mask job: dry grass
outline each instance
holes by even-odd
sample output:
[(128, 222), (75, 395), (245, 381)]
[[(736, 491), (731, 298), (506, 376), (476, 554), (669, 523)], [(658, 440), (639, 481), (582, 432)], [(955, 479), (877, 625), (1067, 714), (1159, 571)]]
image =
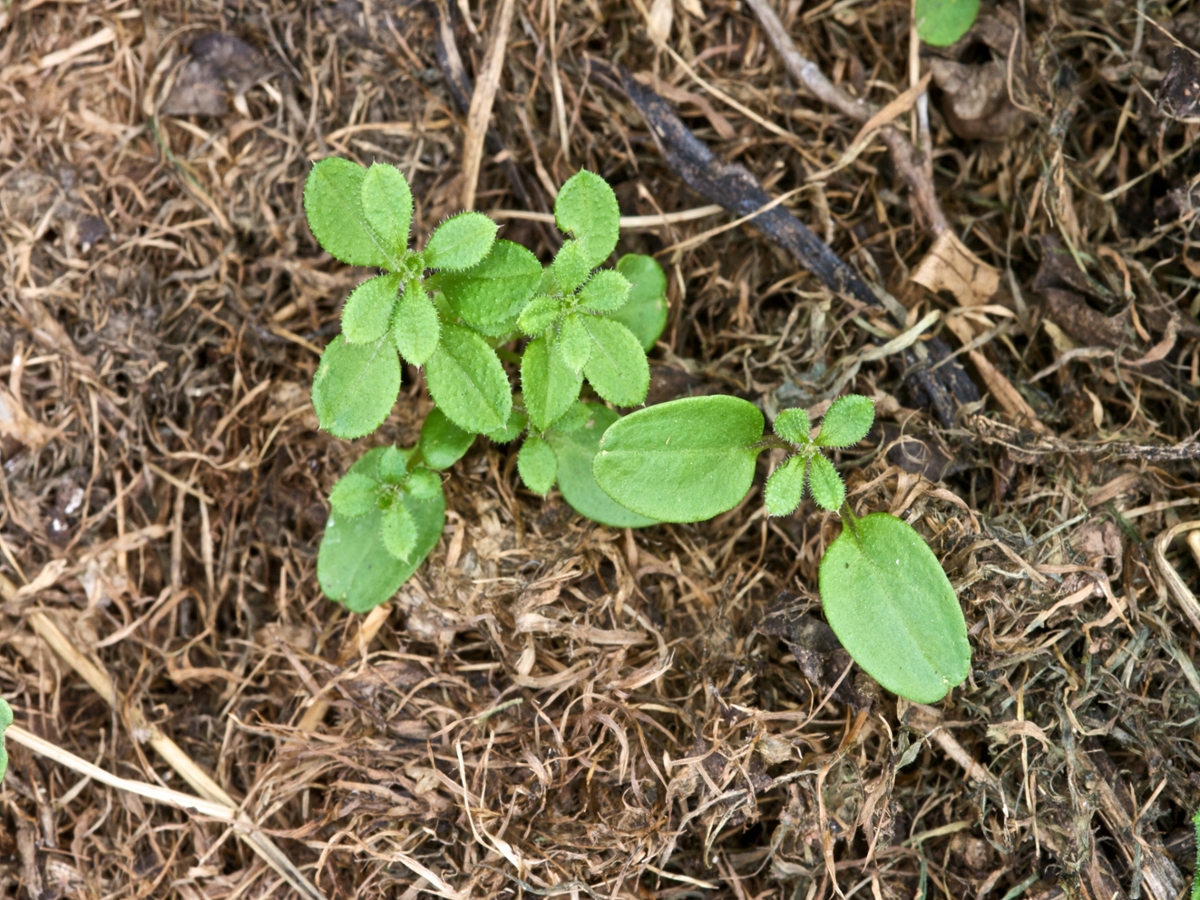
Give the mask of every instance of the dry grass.
[[(358, 620), (321, 598), (313, 572), (329, 488), (362, 449), (318, 432), (307, 387), (347, 291), (360, 278), (318, 251), (300, 212), (308, 161), (331, 153), (395, 163), (413, 180), (419, 235), (459, 206), (465, 121), (434, 56), (435, 14), (421, 3), (69, 4), (26, 0), (0, 15), (0, 227), (4, 279), (0, 306), (1, 594), (0, 686), (23, 727), (118, 776), (194, 793), (145, 743), (157, 727), (221, 787), (327, 898), (520, 896), (797, 898), (1178, 897), (1194, 859), (1187, 828), (1200, 797), (1198, 634), (1181, 609), (1198, 576), (1180, 541), (1161, 552), (1153, 539), (1196, 515), (1197, 342), (1196, 115), (1168, 118), (1154, 100), (1185, 57), (1129, 4), (1025, 1), (1026, 33), (1005, 72), (999, 115), (1027, 109), (1004, 146), (956, 136), (933, 104), (933, 175), (950, 227), (1003, 278), (973, 323), (970, 369), (992, 402), (945, 430), (904, 391), (896, 360), (855, 357), (873, 331), (891, 338), (895, 326), (845, 304), (751, 231), (735, 228), (661, 257), (670, 277), (671, 322), (654, 359), (653, 399), (722, 390), (777, 408), (816, 405), (849, 388), (877, 398), (881, 423), (862, 452), (842, 454), (855, 507), (902, 513), (926, 534), (964, 601), (976, 660), (971, 679), (936, 711), (895, 702), (820, 638), (815, 566), (839, 523), (807, 504), (788, 519), (767, 520), (757, 494), (712, 523), (619, 533), (580, 520), (555, 496), (544, 502), (520, 489), (510, 451), (480, 442), (449, 479), (447, 535), (362, 648)], [(536, 209), (581, 165), (606, 175), (630, 216), (704, 206), (663, 163), (629, 101), (592, 78), (587, 54), (646, 73), (710, 147), (749, 168), (774, 195), (804, 187), (787, 205), (919, 318), (957, 304), (907, 281), (933, 240), (913, 219), (881, 142), (820, 183), (805, 180), (840, 159), (861, 124), (794, 93), (753, 15), (725, 0), (646, 4), (674, 14), (668, 44), (702, 77), (784, 135), (708, 95), (650, 40), (637, 6), (599, 0), (517, 1), (491, 120)], [(236, 898), (287, 894), (280, 875), (221, 823), (147, 802), (15, 747), (1, 792), (0, 875), (4, 896)], [(775, 4), (799, 49), (841, 85), (884, 105), (908, 85), (907, 2)], [(412, 371), (393, 415), (372, 442), (413, 442), (427, 403)], [(455, 33), (468, 72), (478, 72), (490, 41), (492, 4), (457, 2), (473, 14)], [(476, 208), (520, 208), (493, 150), (484, 149)], [(626, 235), (622, 249), (654, 253), (720, 223), (702, 219)], [(553, 237), (537, 222), (509, 219), (503, 234), (549, 254)], [(213, 87), (196, 40), (216, 30), (241, 38), (209, 49), (227, 81)], [(81, 658), (116, 684), (113, 707), (83, 679)], [(39, 615), (63, 631), (77, 658), (51, 651)], [(316, 730), (300, 727), (315, 697), (331, 708)], [(1194, 22), (1182, 16), (1175, 34), (1195, 44)]]

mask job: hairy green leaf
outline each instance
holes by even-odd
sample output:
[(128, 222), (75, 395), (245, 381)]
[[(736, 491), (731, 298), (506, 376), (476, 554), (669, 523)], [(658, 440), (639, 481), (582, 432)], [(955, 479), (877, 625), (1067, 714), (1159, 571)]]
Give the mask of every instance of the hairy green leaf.
[(812, 456), (808, 474), (808, 482), (814, 501), (825, 510), (835, 511), (840, 508), (845, 498), (845, 488), (844, 483), (831, 462), (818, 452)]
[(567, 240), (560, 248), (551, 266), (557, 287), (567, 296), (586, 281), (594, 266), (589, 262), (585, 249), (579, 241)]
[(12, 710), (9, 704), (2, 698), (0, 698), (0, 779), (2, 779), (7, 770), (8, 764), (8, 756), (4, 736), (7, 729), (13, 724), (14, 718)]
[(406, 449), (390, 445), (383, 448), (377, 466), (378, 478), (382, 483), (395, 486), (403, 484), (409, 476), (409, 464), (415, 452), (415, 448)]
[(397, 302), (400, 279), (398, 275), (389, 274), (373, 278), (359, 285), (349, 296), (344, 307), (341, 318), (342, 332), (347, 342), (355, 344), (376, 342), (386, 334)]
[(918, 34), (921, 39), (932, 46), (948, 46), (958, 41), (969, 29), (977, 17), (980, 5), (979, 0), (915, 0), (915, 16)]
[(592, 340), (584, 322), (584, 317), (578, 314), (569, 314), (563, 319), (557, 339), (553, 345), (552, 352), (559, 352), (565, 365), (575, 372), (581, 372), (590, 357), (592, 350)]
[(826, 412), (822, 425), (815, 442), (818, 446), (838, 448), (851, 446), (864, 438), (874, 421), (874, 404), (871, 399), (860, 395), (846, 395), (835, 400)]
[(776, 434), (784, 440), (795, 444), (806, 445), (810, 444), (811, 423), (805, 410), (797, 408), (790, 408), (781, 411), (776, 418), (773, 427)]
[(557, 458), (557, 477), (559, 489), (567, 503), (577, 512), (594, 521), (616, 528), (641, 527), (656, 524), (655, 520), (640, 515), (622, 507), (599, 488), (593, 476), (592, 465), (603, 434), (619, 417), (616, 412), (601, 404), (577, 403), (545, 435)]
[(789, 516), (798, 506), (802, 498), (808, 458), (799, 454), (788, 459), (769, 476), (764, 489), (764, 499), (769, 516)]
[(751, 403), (728, 395), (680, 399), (638, 411), (612, 424), (603, 437), (592, 468), (597, 483), (617, 504), (645, 516), (669, 522), (690, 522), (708, 519), (739, 504), (752, 484), (764, 422), (761, 412)]
[(407, 361), (418, 366), (426, 364), (437, 350), (441, 334), (440, 321), (434, 304), (419, 282), (414, 280), (407, 285), (396, 308), (391, 325), (391, 337), (396, 348)]
[[(406, 562), (395, 559), (384, 546), (382, 536), (383, 512), (377, 509), (363, 516), (348, 518), (334, 512), (327, 521), (318, 556), (317, 573), (322, 592), (333, 601), (342, 603), (350, 612), (365, 613), (390, 599), (438, 542), (444, 526), (445, 498), (440, 491), (426, 502), (409, 497), (407, 505), (418, 529), (416, 545)], [(372, 480), (380, 480), (378, 465), (385, 448), (374, 448), (359, 459), (349, 473), (368, 475)]]
[(531, 490), (543, 496), (548, 493), (553, 486), (557, 475), (557, 460), (554, 452), (546, 441), (537, 435), (527, 436), (518, 453), (517, 464), (519, 474), (524, 484)]
[(594, 344), (583, 371), (590, 384), (603, 399), (618, 406), (635, 406), (644, 402), (649, 386), (649, 368), (644, 351), (639, 341), (624, 325), (610, 319), (593, 316), (583, 316), (583, 322)]
[(632, 284), (616, 270), (602, 270), (596, 272), (583, 286), (577, 297), (578, 306), (583, 309), (606, 314), (615, 312), (625, 305), (629, 299)]
[(582, 169), (564, 183), (555, 200), (555, 219), (560, 230), (574, 237), (580, 246), (582, 257), (589, 269), (601, 264), (615, 249), (619, 235), (619, 207), (613, 190), (602, 177)]
[(528, 420), (526, 415), (514, 405), (507, 422), (501, 429), (486, 433), (488, 439), (499, 444), (505, 444), (514, 440), (525, 430)]
[(519, 314), (534, 292), (541, 279), (543, 269), (536, 256), (524, 247), (509, 241), (497, 240), (490, 253), (477, 265), (463, 272), (443, 272), (432, 280), (431, 286), (441, 291), (453, 313), (469, 324), (484, 327), (510, 322)]
[(360, 473), (347, 473), (334, 485), (329, 498), (333, 510), (340, 515), (347, 517), (353, 517), (367, 514), (378, 507), (379, 484), (371, 478)]
[(391, 506), (383, 512), (382, 527), (382, 539), (384, 547), (391, 556), (402, 561), (408, 561), (417, 543), (417, 527), (414, 517), (401, 497), (397, 496)]
[(668, 308), (666, 297), (667, 282), (661, 266), (652, 257), (636, 254), (625, 254), (618, 262), (616, 270), (630, 282), (631, 288), (627, 302), (610, 316), (630, 329), (647, 352), (653, 349), (667, 322)]
[(391, 258), (399, 260), (407, 249), (413, 209), (413, 202), (409, 185), (401, 172), (391, 164), (373, 163), (365, 173), (360, 193), (361, 204), (367, 221), (373, 232), (381, 240)]
[(452, 466), (468, 451), (475, 439), (475, 434), (465, 431), (449, 419), (440, 407), (434, 407), (426, 417), (422, 425), (419, 442), (419, 448), (426, 465), (436, 470), (445, 470)]
[(542, 294), (534, 297), (523, 310), (518, 319), (518, 327), (527, 335), (533, 337), (543, 334), (554, 322), (558, 317), (562, 308), (561, 300), (553, 296)]
[(451, 271), (461, 271), (472, 268), (481, 262), (492, 249), (498, 227), (495, 222), (482, 213), (467, 211), (451, 216), (435, 229), (423, 251), (424, 263), (430, 268)]
[(321, 246), (333, 257), (347, 264), (392, 269), (397, 264), (387, 249), (388, 244), (380, 238), (369, 224), (361, 203), (361, 191), (367, 169), (348, 160), (331, 157), (315, 163), (306, 180), (304, 195), (304, 205), (310, 228)]
[(918, 703), (933, 703), (943, 698), (949, 689), (961, 683), (969, 673), (971, 654), (964, 617), (954, 592), (936, 557), (914, 529), (899, 519), (885, 513), (875, 513), (850, 523), (824, 554), (819, 570), (820, 593), (827, 621), (851, 657), (887, 690)]
[(528, 416), (534, 427), (541, 432), (560, 418), (578, 397), (582, 384), (582, 377), (568, 366), (557, 353), (552, 352), (545, 337), (539, 337), (528, 344), (522, 357), (521, 374), (523, 395)]
[(494, 350), (475, 332), (460, 326), (444, 325), (437, 350), (426, 365), (426, 379), (430, 393), (436, 403), (451, 420), (466, 431), (484, 433), (496, 430), (505, 424), (512, 407), (512, 396), (507, 376)]
[(312, 399), (321, 427), (338, 437), (346, 439), (358, 438), (375, 430), (386, 418), (396, 401), (400, 386), (400, 365), (395, 350), (385, 338), (370, 344), (348, 344), (340, 334), (326, 347), (314, 376)]
[(418, 500), (429, 500), (442, 491), (442, 484), (440, 476), (435, 472), (423, 466), (418, 466), (411, 474), (405, 486), (405, 491), (414, 498)]

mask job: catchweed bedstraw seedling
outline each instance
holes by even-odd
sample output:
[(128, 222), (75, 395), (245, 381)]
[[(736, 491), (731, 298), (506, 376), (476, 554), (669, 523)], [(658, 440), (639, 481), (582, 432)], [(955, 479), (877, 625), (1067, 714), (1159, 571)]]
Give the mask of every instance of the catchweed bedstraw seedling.
[[(318, 579), (325, 594), (361, 613), (387, 600), (425, 559), (443, 531), (445, 503), (439, 472), (453, 465), (480, 435), (502, 444), (524, 437), (516, 460), (519, 476), (530, 489), (545, 495), (557, 482), (567, 502), (587, 517), (617, 527), (638, 527), (653, 521), (617, 505), (594, 484), (590, 466), (602, 433), (618, 417), (606, 405), (578, 400), (585, 380), (600, 399), (622, 407), (642, 404), (650, 382), (646, 354), (666, 322), (665, 277), (653, 258), (627, 254), (611, 269), (597, 269), (617, 247), (619, 213), (614, 193), (602, 178), (584, 170), (566, 182), (554, 203), (557, 226), (569, 236), (548, 268), (523, 246), (496, 238), (497, 225), (481, 213), (463, 212), (442, 222), (419, 252), (408, 247), (413, 204), (409, 186), (397, 168), (377, 163), (369, 168), (331, 157), (316, 164), (305, 184), (304, 202), (311, 230), (326, 252), (343, 262), (382, 270), (352, 291), (342, 312), (342, 333), (326, 347), (314, 377), (312, 399), (321, 426), (340, 438), (360, 438), (380, 427), (396, 402), (401, 382), (401, 359), (424, 368), (426, 385), (436, 406), (424, 421), (417, 446), (373, 448), (357, 461), (330, 492), (331, 510), (318, 557)], [(519, 363), (521, 390), (515, 397), (498, 349), (527, 338)]]
[[(423, 369), (435, 407), (425, 419), (416, 446), (371, 448), (336, 484), (318, 558), (318, 578), (325, 595), (361, 613), (388, 600), (432, 550), (443, 530), (446, 509), (440, 473), (461, 458), (480, 434), (500, 444), (523, 438), (517, 457), (517, 473), (528, 488), (544, 495), (557, 483), (567, 503), (592, 520), (620, 528), (708, 519), (738, 505), (751, 487), (758, 453), (773, 446), (790, 453), (764, 487), (768, 513), (782, 516), (794, 512), (807, 489), (818, 506), (841, 513), (847, 527), (821, 560), (820, 587), (827, 619), (853, 658), (886, 688), (918, 702), (934, 702), (966, 677), (970, 656), (964, 620), (952, 589), (933, 554), (911, 526), (882, 512), (857, 519), (845, 502), (845, 486), (824, 451), (858, 443), (873, 422), (873, 404), (862, 396), (843, 397), (831, 405), (814, 439), (805, 412), (786, 409), (765, 438), (763, 415), (752, 403), (728, 396), (689, 398), (655, 406), (622, 418), (606, 404), (579, 401), (585, 380), (600, 399), (622, 408), (643, 404), (650, 380), (646, 354), (666, 324), (665, 276), (653, 258), (627, 254), (611, 269), (599, 269), (617, 245), (619, 213), (613, 190), (598, 176), (583, 170), (566, 182), (555, 201), (555, 221), (568, 238), (547, 268), (522, 246), (496, 238), (497, 226), (480, 213), (462, 213), (441, 223), (420, 252), (408, 248), (413, 198), (398, 169), (331, 158), (315, 164), (305, 186), (305, 206), (312, 232), (329, 254), (344, 262), (383, 270), (354, 290), (342, 311), (342, 333), (327, 346), (314, 377), (313, 402), (322, 427), (342, 438), (362, 438), (383, 423), (398, 398), (402, 359)], [(514, 394), (499, 352), (519, 369), (521, 392)]]
[(752, 485), (758, 453), (776, 447), (787, 449), (789, 458), (773, 472), (763, 489), (768, 513), (787, 516), (798, 507), (806, 487), (818, 507), (840, 512), (846, 527), (828, 548), (819, 566), (820, 595), (827, 621), (849, 654), (886, 689), (917, 702), (934, 703), (966, 678), (971, 660), (965, 621), (953, 590), (935, 556), (915, 530), (902, 520), (882, 512), (857, 518), (845, 501), (845, 484), (823, 451), (852, 445), (864, 438), (874, 419), (873, 403), (866, 397), (850, 395), (831, 404), (814, 439), (806, 412), (796, 409), (783, 410), (774, 422), (774, 434), (764, 436), (764, 417), (757, 407), (744, 400), (726, 396), (687, 398), (640, 410), (611, 425), (604, 435), (592, 467), (596, 481), (616, 502), (645, 516), (669, 522), (688, 522), (711, 518), (738, 505)]

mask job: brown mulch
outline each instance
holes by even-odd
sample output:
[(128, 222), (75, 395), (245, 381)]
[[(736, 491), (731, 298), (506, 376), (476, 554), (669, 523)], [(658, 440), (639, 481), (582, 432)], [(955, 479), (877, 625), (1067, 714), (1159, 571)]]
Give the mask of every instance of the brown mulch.
[[(975, 656), (971, 678), (935, 710), (895, 700), (853, 666), (821, 621), (815, 567), (840, 523), (806, 502), (792, 517), (767, 519), (758, 492), (713, 522), (618, 533), (578, 518), (555, 493), (544, 501), (520, 488), (512, 449), (479, 442), (448, 478), (446, 537), (360, 642), (364, 621), (322, 598), (313, 572), (331, 485), (368, 445), (414, 442), (428, 402), (412, 370), (391, 419), (360, 447), (320, 433), (307, 396), (320, 350), (337, 332), (341, 301), (362, 276), (323, 255), (304, 224), (300, 192), (311, 161), (332, 154), (395, 163), (413, 181), (418, 236), (458, 208), (465, 116), (436, 56), (434, 3), (62, 3), (25, 0), (0, 8), (0, 490), (0, 687), (22, 728), (122, 779), (197, 795), (187, 759), (239, 805), (249, 831), (99, 782), (10, 740), (11, 767), (0, 788), (0, 891), (6, 898), (303, 897), (283, 880), (290, 864), (326, 898), (546, 896), (650, 898), (1093, 898), (1182, 897), (1196, 863), (1191, 817), (1200, 803), (1200, 622), (1187, 615), (1200, 581), (1183, 529), (1200, 505), (1200, 255), (1193, 232), (1200, 206), (1200, 19), (1182, 4), (1030, 0), (993, 5), (963, 47), (929, 53), (933, 182), (952, 233), (1000, 278), (986, 293), (948, 277), (883, 141), (834, 169), (861, 126), (796, 89), (754, 13), (738, 0), (518, 0), (492, 119), (501, 148), (485, 147), (476, 205), (547, 259), (553, 230), (499, 211), (552, 208), (554, 189), (581, 166), (605, 175), (629, 216), (705, 206), (664, 159), (634, 106), (589, 60), (619, 63), (667, 100), (722, 161), (743, 164), (784, 205), (901, 306), (901, 322), (835, 294), (748, 226), (674, 246), (732, 219), (724, 215), (625, 233), (620, 250), (664, 254), (672, 316), (653, 359), (652, 403), (693, 393), (734, 392), (765, 408), (816, 407), (851, 389), (877, 399), (878, 427), (841, 461), (855, 508), (900, 513), (925, 534), (961, 596)], [(908, 2), (772, 2), (796, 47), (850, 94), (883, 106), (909, 86)], [(946, 339), (986, 399), (945, 428), (906, 383), (905, 355), (870, 352), (938, 311), (925, 333)], [(454, 38), (468, 73), (480, 71), (496, 3), (453, 0)], [(649, 39), (642, 5), (699, 79)], [(277, 846), (287, 865), (255, 854), (250, 833)]]

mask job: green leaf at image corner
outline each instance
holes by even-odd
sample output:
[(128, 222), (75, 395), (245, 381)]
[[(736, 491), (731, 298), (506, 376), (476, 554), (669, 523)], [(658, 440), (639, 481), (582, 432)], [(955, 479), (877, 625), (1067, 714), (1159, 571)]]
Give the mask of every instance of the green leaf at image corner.
[(361, 192), (367, 169), (346, 159), (330, 157), (316, 163), (307, 177), (304, 192), (304, 206), (311, 231), (324, 250), (339, 261), (352, 265), (391, 268), (394, 262), (385, 242), (374, 232), (362, 207)]
[(557, 473), (557, 458), (549, 444), (541, 436), (531, 434), (527, 436), (518, 453), (517, 466), (522, 482), (531, 490), (540, 495), (546, 495), (554, 485)]
[(507, 376), (494, 350), (474, 331), (460, 326), (444, 325), (438, 348), (426, 365), (426, 381), (433, 400), (454, 423), (467, 432), (485, 433), (499, 429), (506, 423), (512, 407), (512, 395)]
[(620, 418), (616, 412), (605, 406), (593, 403), (578, 403), (553, 427), (546, 432), (546, 440), (553, 449), (557, 458), (557, 478), (559, 490), (567, 503), (578, 513), (594, 521), (615, 528), (638, 528), (656, 524), (656, 520), (638, 514), (621, 506), (599, 488), (593, 476), (592, 465), (602, 437), (608, 428)]
[(939, 562), (919, 534), (906, 523), (886, 513), (874, 513), (850, 523), (826, 551), (819, 568), (820, 593), (826, 619), (850, 656), (885, 689), (918, 703), (935, 703), (968, 676), (971, 656), (965, 620), (957, 598)]
[[(383, 512), (378, 510), (356, 518), (347, 518), (334, 513), (328, 519), (318, 554), (317, 575), (322, 590), (329, 599), (341, 603), (351, 612), (364, 613), (387, 601), (412, 574), (437, 543), (445, 524), (445, 499), (440, 489), (428, 501), (406, 496), (405, 502), (416, 526), (416, 542), (407, 562), (398, 560), (389, 553), (383, 542)], [(363, 474), (377, 480), (379, 459), (385, 448), (375, 448), (358, 460), (347, 473)]]
[(918, 35), (924, 41), (932, 46), (949, 46), (958, 41), (970, 28), (976, 20), (980, 6), (979, 0), (916, 0), (914, 11)]
[(413, 210), (413, 201), (410, 188), (403, 174), (394, 166), (384, 163), (373, 163), (366, 172), (362, 183), (360, 199), (366, 220), (374, 233), (384, 244), (389, 254), (398, 261), (407, 249)]
[(9, 726), (13, 725), (14, 719), (13, 711), (7, 701), (0, 697), (0, 780), (5, 775), (8, 765), (8, 755), (4, 736)]
[(752, 484), (764, 423), (762, 413), (749, 402), (728, 395), (680, 399), (641, 410), (614, 423), (603, 436), (592, 470), (598, 486), (621, 506), (645, 516), (668, 522), (691, 522), (705, 520), (735, 507), (744, 497)]
[(468, 324), (485, 327), (509, 321), (518, 316), (535, 291), (541, 279), (543, 270), (536, 256), (524, 247), (510, 241), (496, 240), (490, 252), (478, 265), (462, 272), (444, 272), (436, 275), (431, 284), (442, 292), (451, 311)]
[(385, 335), (389, 327), (398, 297), (400, 276), (389, 274), (369, 279), (358, 286), (348, 297), (341, 316), (342, 333), (348, 343), (358, 344), (375, 342)]
[(608, 317), (625, 325), (637, 338), (647, 353), (652, 349), (665, 327), (668, 316), (668, 307), (666, 295), (667, 283), (666, 276), (658, 262), (651, 257), (638, 254), (625, 254), (617, 263), (616, 270), (630, 282), (631, 286), (628, 299), (616, 312), (608, 313)]
[(615, 194), (603, 177), (586, 170), (580, 170), (563, 184), (555, 200), (554, 211), (556, 224), (561, 231), (570, 235), (578, 242), (581, 260), (589, 269), (600, 265), (615, 249), (619, 236), (619, 207)]
[(645, 401), (649, 385), (649, 368), (645, 353), (637, 338), (623, 324), (604, 317), (586, 315), (580, 317), (593, 344), (582, 372), (599, 396), (614, 405), (627, 407), (639, 405)]
[(373, 432), (386, 418), (397, 400), (401, 379), (400, 364), (395, 350), (386, 337), (369, 344), (348, 344), (340, 334), (325, 349), (313, 379), (312, 401), (322, 428), (343, 439), (354, 439)]
[(439, 407), (434, 407), (425, 418), (421, 428), (419, 446), (425, 464), (435, 470), (444, 470), (449, 468), (465, 455), (475, 440), (475, 434), (462, 429), (449, 419)]
[(870, 398), (860, 395), (846, 395), (835, 400), (828, 409), (822, 421), (821, 428), (814, 442), (817, 446), (836, 448), (848, 447), (862, 440), (868, 432), (874, 420), (874, 403)]
[(438, 226), (430, 237), (423, 251), (424, 264), (429, 268), (450, 271), (462, 271), (473, 267), (480, 263), (492, 249), (498, 227), (495, 222), (481, 213), (468, 211), (459, 213), (447, 219)]

